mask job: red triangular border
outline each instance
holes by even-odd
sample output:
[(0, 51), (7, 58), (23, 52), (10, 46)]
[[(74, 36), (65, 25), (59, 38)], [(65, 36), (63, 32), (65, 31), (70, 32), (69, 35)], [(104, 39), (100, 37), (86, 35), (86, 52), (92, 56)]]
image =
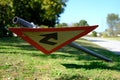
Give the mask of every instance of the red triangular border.
[[(84, 27), (86, 26), (82, 27), (84, 26), (78, 27), (73, 27), (59, 28), (9, 28), (9, 30), (13, 32), (23, 39), (24, 40), (26, 41), (39, 50), (45, 53), (45, 54), (49, 54), (57, 50), (66, 45), (79, 38), (87, 34), (96, 28), (98, 25), (93, 25), (95, 26), (88, 26)], [(65, 31), (78, 31), (79, 30), (83, 30), (85, 31), (77, 35), (69, 40), (65, 42), (64, 42), (58, 46), (54, 48), (53, 49), (48, 51), (49, 50), (47, 50), (37, 43), (27, 36), (22, 33), (25, 32), (50, 32)]]

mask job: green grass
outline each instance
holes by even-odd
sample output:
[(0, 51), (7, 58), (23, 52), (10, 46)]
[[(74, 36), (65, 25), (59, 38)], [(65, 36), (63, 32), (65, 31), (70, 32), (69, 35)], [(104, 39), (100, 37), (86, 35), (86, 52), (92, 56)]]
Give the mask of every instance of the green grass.
[(105, 39), (114, 40), (120, 41), (120, 37), (108, 37)]
[(41, 52), (37, 50), (33, 47), (19, 38), (13, 38), (15, 37), (11, 38), (0, 38), (0, 80), (120, 80), (120, 56), (115, 55), (111, 52), (104, 49), (83, 39), (76, 40), (76, 42), (81, 44), (81, 45), (101, 54), (109, 57), (113, 59), (115, 61), (111, 63), (105, 62), (87, 54), (81, 51), (79, 51), (71, 47), (67, 46), (63, 47), (63, 48), (58, 50), (50, 55), (46, 55)]

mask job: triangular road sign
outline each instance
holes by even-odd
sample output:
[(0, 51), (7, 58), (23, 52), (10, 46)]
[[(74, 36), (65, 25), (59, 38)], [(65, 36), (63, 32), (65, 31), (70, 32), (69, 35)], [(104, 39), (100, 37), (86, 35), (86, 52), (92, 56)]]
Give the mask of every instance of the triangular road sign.
[(49, 54), (52, 53), (52, 52), (57, 50), (66, 45), (79, 38), (85, 35), (95, 29), (98, 25), (93, 26), (79, 27), (75, 27), (59, 28), (9, 28), (10, 30), (11, 31), (18, 35), (20, 37), (24, 40), (26, 41), (35, 47), (39, 50), (45, 53), (45, 54)]

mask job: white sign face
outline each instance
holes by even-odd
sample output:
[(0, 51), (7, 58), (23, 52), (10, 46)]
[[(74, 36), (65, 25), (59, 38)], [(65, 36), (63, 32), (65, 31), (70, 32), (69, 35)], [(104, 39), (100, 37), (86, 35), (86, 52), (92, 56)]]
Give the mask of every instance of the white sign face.
[(73, 38), (77, 35), (78, 35), (84, 31), (82, 30), (78, 31), (66, 31), (52, 32), (24, 32), (23, 34), (27, 36), (33, 40), (35, 42), (40, 45), (44, 48), (49, 51), (62, 44), (66, 42), (67, 41), (71, 40)]
[(18, 35), (20, 37), (24, 40), (31, 44), (32, 45), (39, 50), (45, 53), (45, 54), (49, 54), (52, 53), (52, 52), (57, 50), (66, 45), (79, 38), (85, 35), (95, 29), (98, 25), (93, 26), (80, 27), (76, 27), (60, 28), (9, 28), (10, 30), (11, 31)]

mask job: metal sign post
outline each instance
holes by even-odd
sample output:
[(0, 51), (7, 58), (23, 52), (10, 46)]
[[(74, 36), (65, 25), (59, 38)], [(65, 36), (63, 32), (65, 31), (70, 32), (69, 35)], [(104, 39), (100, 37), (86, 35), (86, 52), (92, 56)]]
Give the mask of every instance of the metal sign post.
[(108, 62), (112, 62), (112, 60), (106, 57), (95, 52), (88, 49), (84, 47), (79, 44), (80, 45), (76, 44), (78, 43), (72, 42), (68, 45), (75, 48), (79, 50), (81, 50), (86, 53), (96, 57), (100, 59), (104, 60)]

